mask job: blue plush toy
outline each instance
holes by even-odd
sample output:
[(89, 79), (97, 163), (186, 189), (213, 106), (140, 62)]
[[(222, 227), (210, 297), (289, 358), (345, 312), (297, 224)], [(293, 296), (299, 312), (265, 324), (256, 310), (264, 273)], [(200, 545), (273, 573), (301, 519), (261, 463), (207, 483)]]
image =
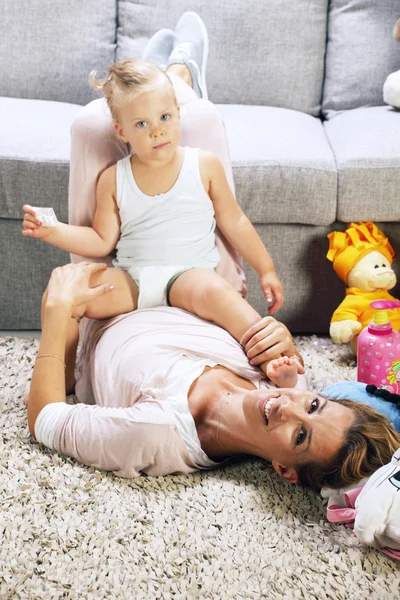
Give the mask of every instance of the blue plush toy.
[(332, 384), (323, 390), (321, 394), (330, 399), (348, 399), (356, 402), (365, 404), (385, 415), (389, 420), (396, 431), (400, 433), (400, 397), (395, 394), (391, 394), (386, 391), (375, 388), (375, 386), (367, 386), (362, 383), (345, 381)]

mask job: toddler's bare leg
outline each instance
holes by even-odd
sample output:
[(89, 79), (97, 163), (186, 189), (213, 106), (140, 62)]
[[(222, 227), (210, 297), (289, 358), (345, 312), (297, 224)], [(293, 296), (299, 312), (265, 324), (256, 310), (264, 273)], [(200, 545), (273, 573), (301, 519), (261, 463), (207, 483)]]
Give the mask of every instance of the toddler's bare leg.
[[(207, 320), (212, 321), (224, 328), (238, 341), (249, 327), (260, 320), (260, 315), (221, 277), (209, 269), (191, 269), (178, 277), (171, 287), (169, 297), (170, 303), (174, 306), (187, 310)], [(285, 356), (264, 363), (259, 366), (275, 384), (281, 387), (294, 387), (298, 379), (298, 372), (303, 372), (303, 368), (294, 357)]]
[[(234, 290), (232, 286), (216, 273), (208, 269), (193, 268), (183, 273), (175, 280), (170, 290), (169, 299), (172, 306), (182, 308), (207, 320), (215, 323), (226, 329), (238, 342), (249, 327), (261, 319), (260, 315)], [(267, 362), (260, 367), (265, 371)]]
[(107, 294), (78, 307), (74, 311), (74, 316), (85, 316), (94, 319), (105, 319), (136, 310), (138, 298), (138, 288), (128, 273), (120, 269), (114, 268), (110, 268), (95, 274), (91, 277), (90, 284), (92, 288), (105, 283), (113, 284), (114, 288), (111, 292)]

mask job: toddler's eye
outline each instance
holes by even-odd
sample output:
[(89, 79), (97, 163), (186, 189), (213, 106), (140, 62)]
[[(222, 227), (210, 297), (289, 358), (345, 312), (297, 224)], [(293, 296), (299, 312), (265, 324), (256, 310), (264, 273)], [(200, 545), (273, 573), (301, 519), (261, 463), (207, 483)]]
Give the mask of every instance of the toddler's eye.
[(314, 399), (310, 405), (309, 412), (310, 413), (311, 413), (315, 412), (318, 408), (319, 404), (319, 400), (317, 399), (318, 398)]
[(306, 437), (306, 433), (304, 429), (302, 428), (300, 432), (298, 434), (296, 440), (296, 445), (301, 445), (304, 441)]
[(164, 114), (161, 116), (161, 120), (164, 121), (168, 120), (170, 117), (170, 115), (168, 114)]
[(136, 123), (137, 127), (141, 128), (145, 127), (146, 123), (145, 121), (140, 121), (137, 124)]

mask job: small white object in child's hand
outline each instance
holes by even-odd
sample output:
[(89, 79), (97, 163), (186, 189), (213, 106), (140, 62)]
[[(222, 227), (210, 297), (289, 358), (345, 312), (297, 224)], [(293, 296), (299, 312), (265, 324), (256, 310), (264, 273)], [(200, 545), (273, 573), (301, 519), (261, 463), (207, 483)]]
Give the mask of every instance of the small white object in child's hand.
[(35, 213), (36, 218), (41, 221), (43, 227), (48, 227), (57, 225), (58, 220), (54, 211), (52, 207), (32, 207)]

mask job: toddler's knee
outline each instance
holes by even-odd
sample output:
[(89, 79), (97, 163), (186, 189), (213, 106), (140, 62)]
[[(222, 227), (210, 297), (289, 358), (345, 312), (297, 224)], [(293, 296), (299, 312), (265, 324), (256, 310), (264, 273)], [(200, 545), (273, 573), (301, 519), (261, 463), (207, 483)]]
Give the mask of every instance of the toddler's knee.
[(225, 280), (221, 277), (215, 273), (210, 273), (208, 277), (206, 277), (198, 292), (201, 297), (201, 299), (211, 303), (215, 301), (222, 296), (226, 296), (230, 292), (234, 291), (231, 285)]

